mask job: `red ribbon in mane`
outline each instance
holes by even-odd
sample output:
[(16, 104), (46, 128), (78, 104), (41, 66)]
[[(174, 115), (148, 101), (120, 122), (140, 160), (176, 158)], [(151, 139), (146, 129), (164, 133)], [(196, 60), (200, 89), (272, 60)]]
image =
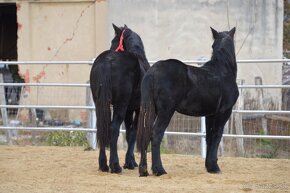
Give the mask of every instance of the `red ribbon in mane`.
[(124, 51), (123, 43), (124, 35), (125, 30), (123, 30), (120, 38), (119, 46), (117, 47), (115, 51), (117, 52), (120, 51)]

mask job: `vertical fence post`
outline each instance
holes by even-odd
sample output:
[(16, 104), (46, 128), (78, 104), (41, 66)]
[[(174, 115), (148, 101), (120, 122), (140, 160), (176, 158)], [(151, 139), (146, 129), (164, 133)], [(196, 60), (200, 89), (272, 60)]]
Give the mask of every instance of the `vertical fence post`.
[[(201, 154), (202, 158), (206, 158), (206, 138), (207, 137), (203, 136), (201, 138)], [(201, 117), (201, 132), (202, 134), (206, 134), (206, 126), (205, 117)]]
[[(234, 119), (235, 123), (236, 134), (240, 135), (244, 135), (243, 122), (243, 114), (239, 113), (238, 113), (234, 115)], [(243, 156), (245, 155), (244, 140), (243, 138), (236, 138), (237, 148), (239, 154)], [(238, 110), (243, 109), (244, 109), (244, 89), (240, 88), (239, 90), (240, 94), (236, 105)], [(240, 80), (239, 85), (243, 85), (245, 81), (244, 80)]]
[[(89, 128), (96, 129), (96, 114), (95, 110), (90, 110), (88, 111), (89, 113), (87, 125)], [(87, 132), (87, 139), (90, 147), (95, 150), (97, 145), (96, 132)], [(95, 105), (94, 104), (92, 97), (90, 88), (87, 88), (86, 91), (86, 105), (91, 106)], [(87, 84), (89, 82), (88, 80)]]
[[(8, 126), (8, 118), (7, 109), (5, 108), (1, 108), (2, 121), (4, 126)], [(0, 101), (2, 105), (6, 105), (6, 101), (5, 92), (4, 86), (0, 86)], [(12, 144), (12, 138), (11, 140), (12, 135), (12, 131), (11, 130), (7, 130), (6, 133), (7, 142), (8, 144)], [(0, 82), (3, 83), (4, 81), (2, 73), (0, 73)]]
[[(96, 118), (96, 114), (95, 110), (91, 110), (93, 111), (90, 111), (90, 120), (91, 128), (96, 129), (96, 124), (97, 120)], [(90, 133), (91, 135), (91, 139), (90, 137), (91, 144), (90, 144), (92, 149), (94, 149), (95, 150), (97, 145), (96, 132), (92, 132)]]

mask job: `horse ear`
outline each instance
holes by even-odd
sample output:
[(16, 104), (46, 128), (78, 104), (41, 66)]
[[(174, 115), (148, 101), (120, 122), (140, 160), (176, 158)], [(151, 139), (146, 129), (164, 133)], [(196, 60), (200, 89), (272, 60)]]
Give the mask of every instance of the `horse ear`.
[(128, 28), (126, 24), (124, 24), (124, 28)]
[(218, 32), (214, 29), (211, 27), (210, 26), (212, 33), (213, 37), (215, 40), (218, 36)]
[(235, 26), (234, 28), (233, 28), (228, 32), (231, 37), (233, 38), (236, 30)]
[(118, 35), (122, 33), (122, 30), (116, 26), (116, 25), (112, 23), (115, 33), (115, 34), (119, 34)]

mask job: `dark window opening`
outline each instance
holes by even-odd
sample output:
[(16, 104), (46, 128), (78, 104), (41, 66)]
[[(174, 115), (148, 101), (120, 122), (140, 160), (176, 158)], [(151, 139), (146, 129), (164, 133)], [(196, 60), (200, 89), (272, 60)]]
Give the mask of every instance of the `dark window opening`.
[[(0, 61), (17, 61), (18, 58), (17, 53), (17, 31), (18, 27), (17, 20), (17, 10), (16, 3), (0, 3)], [(0, 72), (3, 76), (3, 83), (11, 83), (24, 82), (22, 78), (18, 75), (18, 65), (14, 65), (0, 64)], [(5, 86), (5, 93), (6, 103), (12, 105), (18, 104), (21, 90), (21, 87), (11, 86)]]

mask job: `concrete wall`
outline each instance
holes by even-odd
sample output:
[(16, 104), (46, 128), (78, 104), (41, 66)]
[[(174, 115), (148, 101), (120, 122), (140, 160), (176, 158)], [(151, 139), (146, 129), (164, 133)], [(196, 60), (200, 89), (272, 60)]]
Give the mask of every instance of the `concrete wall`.
[[(106, 49), (108, 36), (107, 27), (107, 3), (103, 1), (81, 0), (61, 0), (53, 1), (17, 1), (18, 37), (18, 60), (44, 60), (48, 61), (57, 60), (83, 60), (87, 61), (93, 59), (99, 53)], [(91, 66), (87, 64), (79, 65), (70, 65), (20, 65), (19, 72), (26, 82), (69, 83), (86, 83), (89, 78), (89, 74)], [(55, 105), (86, 105), (86, 88), (38, 87), (31, 87), (25, 89), (21, 99), (21, 103), (26, 104)], [(79, 111), (74, 113), (69, 113), (71, 117), (79, 117)]]
[[(126, 24), (140, 34), (143, 39), (148, 59), (155, 60), (170, 58), (176, 58), (182, 60), (195, 60), (203, 57), (210, 58), (212, 41), (210, 26), (219, 31), (228, 30), (235, 26), (237, 27), (235, 39), (236, 51), (237, 59), (253, 59), (282, 58), (283, 18), (283, 0), (269, 0), (265, 1), (257, 0), (200, 0), (196, 1), (188, 0), (154, 0), (150, 1), (134, 0), (120, 0), (118, 1), (109, 1), (109, 20), (119, 25)], [(276, 64), (238, 64), (238, 79), (245, 80), (245, 84), (254, 84), (255, 77), (258, 76), (262, 78), (263, 84), (282, 84), (282, 63)], [(264, 95), (269, 97), (268, 101), (274, 100), (277, 107), (281, 99), (280, 90), (265, 90)], [(256, 96), (252, 93), (250, 98)]]

